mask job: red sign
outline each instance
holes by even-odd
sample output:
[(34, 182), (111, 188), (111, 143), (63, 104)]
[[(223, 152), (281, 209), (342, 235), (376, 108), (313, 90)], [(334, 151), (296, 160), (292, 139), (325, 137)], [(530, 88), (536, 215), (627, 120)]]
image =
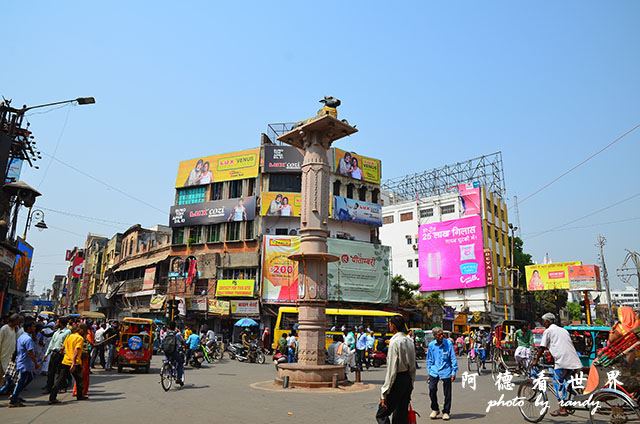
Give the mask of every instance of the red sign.
[(565, 272), (563, 271), (553, 271), (548, 273), (548, 278), (551, 279), (564, 279), (565, 277)]
[(83, 265), (84, 259), (81, 257), (76, 257), (74, 261), (73, 269), (72, 272), (72, 276), (75, 277), (79, 277), (82, 275), (83, 271)]
[(487, 285), (493, 285), (493, 276), (492, 261), (492, 257), (491, 250), (487, 248), (484, 249), (485, 268), (485, 272)]
[(70, 261), (72, 256), (72, 250), (66, 250), (65, 259), (65, 261)]

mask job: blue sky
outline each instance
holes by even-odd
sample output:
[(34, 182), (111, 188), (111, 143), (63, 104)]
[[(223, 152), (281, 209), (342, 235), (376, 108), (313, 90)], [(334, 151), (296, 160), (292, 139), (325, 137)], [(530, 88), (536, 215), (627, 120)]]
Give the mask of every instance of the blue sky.
[[(25, 169), (22, 179), (43, 192), (37, 206), (123, 223), (104, 225), (46, 211), (47, 231), (31, 230), (27, 240), (35, 246), (33, 275), (39, 288), (50, 284), (55, 273), (65, 273), (64, 250), (83, 243), (87, 231), (110, 236), (132, 224), (167, 224), (178, 160), (257, 146), (268, 123), (294, 121), (314, 115), (321, 97), (330, 94), (343, 100), (340, 113), (361, 131), (336, 145), (383, 160), (383, 178), (404, 175), (502, 150), (508, 198), (527, 196), (640, 122), (640, 28), (637, 24), (640, 3), (632, 1), (496, 2), (330, 2), (316, 3), (204, 2), (154, 2), (62, 3), (11, 2), (3, 6), (4, 30), (14, 40), (3, 44), (5, 64), (0, 70), (1, 94), (13, 100), (13, 106), (38, 104), (83, 96), (96, 96), (96, 105), (67, 107), (29, 117), (39, 147), (45, 154), (39, 170)], [(562, 225), (640, 192), (637, 163), (640, 152), (639, 129), (563, 179), (521, 205), (520, 220), (526, 250), (540, 262), (547, 251), (554, 261), (596, 262), (596, 237), (599, 232), (607, 238), (605, 253), (613, 287), (622, 287), (614, 273), (624, 260), (624, 248), (638, 250), (640, 196), (568, 226), (586, 228), (550, 232), (530, 239), (532, 234)], [(51, 159), (56, 157), (154, 207), (146, 206)]]

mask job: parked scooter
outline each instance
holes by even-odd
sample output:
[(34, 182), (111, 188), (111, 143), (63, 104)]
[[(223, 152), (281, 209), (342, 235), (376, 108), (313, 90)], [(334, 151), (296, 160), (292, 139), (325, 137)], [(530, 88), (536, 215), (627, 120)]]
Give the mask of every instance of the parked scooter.
[(242, 361), (255, 362), (261, 364), (265, 364), (265, 355), (255, 342), (252, 342), (248, 351), (241, 343), (229, 343), (228, 350), (230, 359), (238, 359), (241, 363)]
[(276, 370), (278, 370), (279, 363), (280, 364), (289, 362), (288, 361), (288, 357), (280, 352), (276, 352), (273, 356), (273, 360)]
[(382, 365), (386, 364), (387, 360), (387, 357), (385, 353), (378, 351), (373, 351), (370, 356), (373, 366), (373, 367), (377, 368), (381, 366)]

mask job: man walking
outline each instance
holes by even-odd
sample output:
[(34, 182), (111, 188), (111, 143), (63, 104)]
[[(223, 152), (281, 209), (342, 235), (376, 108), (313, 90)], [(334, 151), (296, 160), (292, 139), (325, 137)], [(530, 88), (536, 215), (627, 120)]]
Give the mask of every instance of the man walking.
[(108, 328), (104, 334), (105, 338), (105, 342), (107, 347), (107, 359), (106, 370), (108, 371), (112, 370), (114, 360), (116, 344), (117, 344), (119, 336), (119, 326), (117, 322), (114, 322), (111, 327)]
[(381, 399), (376, 418), (378, 424), (390, 424), (389, 416), (393, 414), (393, 424), (404, 424), (408, 422), (408, 407), (416, 373), (415, 362), (415, 348), (413, 342), (404, 334), (405, 326), (404, 319), (400, 316), (392, 316), (389, 324), (390, 332), (394, 334), (389, 344), (387, 362), (387, 370), (384, 383), (381, 389)]
[[(357, 368), (361, 371), (363, 370), (363, 366), (365, 363), (365, 356), (367, 348), (367, 339), (368, 339), (367, 335), (364, 331), (364, 327), (360, 326), (357, 338), (356, 345), (356, 359), (357, 365), (356, 363)], [(368, 363), (367, 366), (368, 369)]]
[(61, 402), (56, 398), (59, 389), (66, 387), (69, 376), (72, 375), (75, 381), (77, 389), (77, 400), (85, 400), (89, 398), (83, 395), (83, 387), (82, 362), (81, 358), (84, 341), (87, 331), (87, 325), (83, 323), (75, 327), (72, 332), (65, 340), (63, 345), (64, 351), (64, 355), (61, 366), (61, 372), (51, 390), (49, 398), (49, 404), (57, 404)]
[(53, 335), (45, 354), (44, 360), (49, 359), (49, 366), (47, 376), (47, 381), (44, 394), (49, 394), (56, 380), (56, 376), (60, 371), (61, 362), (63, 357), (62, 353), (64, 341), (71, 332), (67, 327), (68, 322), (68, 318), (59, 318), (57, 321), (58, 330)]
[(96, 361), (99, 357), (102, 368), (106, 368), (105, 361), (105, 356), (104, 347), (106, 327), (105, 323), (101, 323), (99, 327), (95, 333), (95, 341), (94, 348), (91, 352), (91, 360), (90, 367), (94, 369)]
[(24, 333), (18, 338), (17, 345), (17, 352), (16, 365), (19, 376), (18, 382), (10, 399), (9, 408), (25, 406), (22, 401), (19, 395), (34, 378), (34, 373), (39, 367), (35, 353), (35, 344), (32, 338), (36, 332), (36, 326), (35, 321), (27, 320), (24, 325)]
[(7, 323), (0, 328), (0, 376), (3, 377), (6, 373), (11, 358), (16, 349), (17, 336), (16, 332), (18, 328), (20, 320), (20, 315), (16, 314), (12, 314), (9, 318)]
[(430, 419), (436, 419), (440, 411), (437, 394), (438, 382), (442, 380), (444, 393), (443, 420), (449, 420), (451, 407), (451, 387), (456, 375), (458, 368), (457, 361), (454, 349), (453, 344), (449, 339), (445, 339), (443, 330), (438, 327), (432, 329), (435, 339), (429, 344), (426, 361), (427, 377), (432, 412), (430, 415)]

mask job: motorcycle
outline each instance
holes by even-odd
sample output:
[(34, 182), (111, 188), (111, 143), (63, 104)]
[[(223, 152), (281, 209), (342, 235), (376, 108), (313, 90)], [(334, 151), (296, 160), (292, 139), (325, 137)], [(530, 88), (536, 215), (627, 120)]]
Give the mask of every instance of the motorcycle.
[(204, 346), (206, 350), (209, 357), (213, 360), (221, 360), (223, 356), (223, 346), (221, 341), (216, 338), (215, 340), (207, 341)]
[(251, 343), (249, 351), (240, 343), (229, 343), (228, 350), (230, 359), (237, 359), (241, 362), (244, 361), (255, 362), (261, 364), (265, 364), (265, 355), (261, 348), (259, 348), (256, 342)]
[(194, 368), (201, 368), (202, 363), (206, 360), (208, 364), (213, 363), (213, 358), (210, 354), (207, 348), (201, 343), (198, 348), (193, 353), (191, 358), (190, 363)]
[(377, 368), (381, 366), (382, 365), (386, 364), (387, 357), (385, 353), (378, 351), (373, 351), (370, 356), (373, 366), (373, 367)]
[(417, 360), (426, 359), (426, 353), (425, 349), (422, 344), (416, 342), (415, 345), (415, 351), (416, 351), (415, 355)]
[(278, 370), (279, 363), (280, 364), (289, 362), (288, 361), (288, 357), (280, 352), (276, 352), (273, 356), (273, 360), (276, 370)]

